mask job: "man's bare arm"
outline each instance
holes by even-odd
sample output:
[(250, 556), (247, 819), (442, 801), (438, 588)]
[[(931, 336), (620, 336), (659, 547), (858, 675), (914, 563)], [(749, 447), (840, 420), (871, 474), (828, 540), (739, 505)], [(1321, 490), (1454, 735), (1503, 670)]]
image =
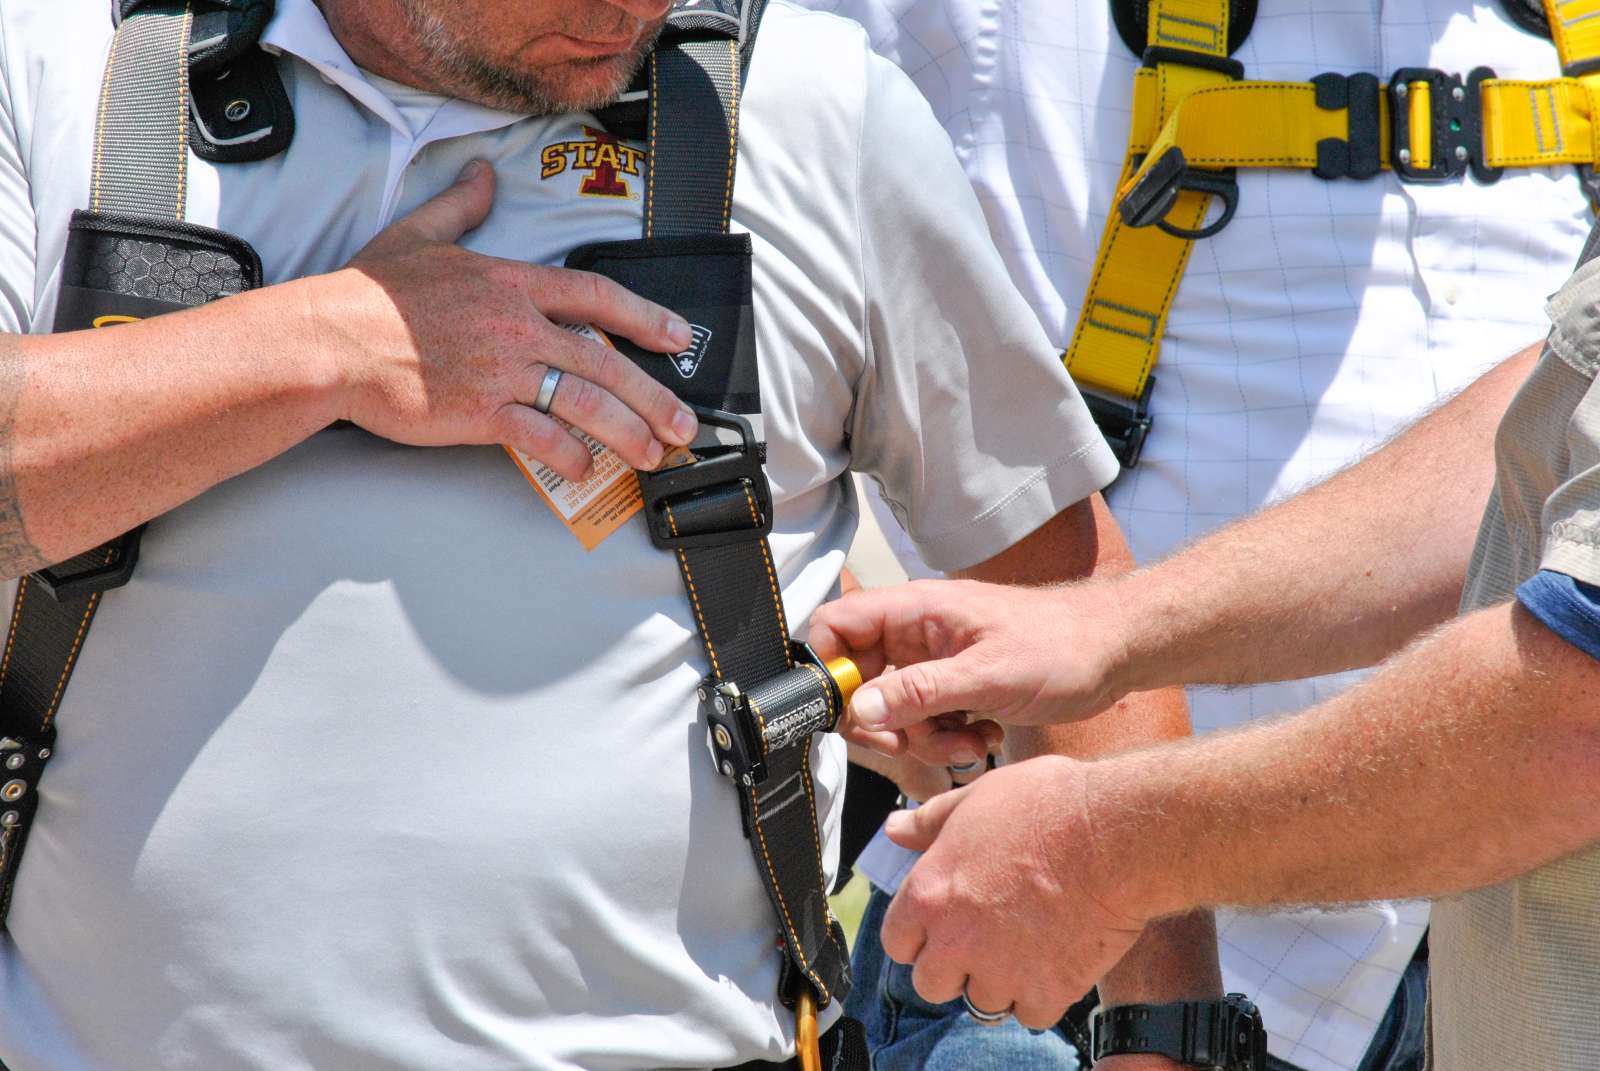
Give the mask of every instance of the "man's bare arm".
[(635, 467), (654, 467), (666, 443), (687, 443), (695, 431), (693, 415), (632, 363), (554, 326), (551, 321), (596, 322), (657, 351), (673, 352), (688, 330), (674, 315), (594, 276), (477, 256), (453, 243), (485, 218), (493, 198), (493, 173), (485, 165), (384, 232), (345, 270), (227, 298), (203, 307), (107, 329), (40, 336), (0, 336), (0, 575), (10, 577), (83, 552), (282, 452), (337, 419), (350, 419), (380, 436), (419, 445), (508, 443), (571, 477), (590, 467), (589, 451), (555, 420), (530, 409), (547, 365), (567, 370), (551, 411), (601, 438)]
[(1293, 678), (1372, 664), (1454, 613), (1477, 528), (1492, 482), (1494, 427), (1538, 353), (1532, 348), (1515, 355), (1365, 461), (1286, 502), (1225, 528), (1164, 562), (1124, 576), (1028, 592), (934, 581), (853, 595), (820, 608), (812, 618), (812, 639), (820, 651), (851, 650), (872, 672), (887, 664), (902, 667), (866, 684), (853, 698), (851, 727), (862, 743), (887, 747), (893, 733), (948, 711), (977, 711), (1006, 724), (1046, 724), (1090, 715), (1130, 692), (1186, 683), (1246, 683)]
[(1365, 460), (1304, 493), (1227, 528), (1119, 587), (1130, 649), (1139, 652), (1137, 665), (1129, 667), (1140, 687), (1179, 682), (1250, 683), (1297, 678), (1375, 664), (1455, 614), (1479, 523), (1494, 480), (1494, 429), (1541, 351), (1537, 344), (1514, 355)]
[[(918, 811), (891, 816), (888, 833), (902, 845), (926, 851), (884, 919), (884, 948), (924, 978), (1006, 979), (1019, 955), (1078, 971), (1077, 985), (1116, 961), (1148, 920), (1206, 905), (1266, 906), (1444, 895), (1498, 882), (1600, 842), (1600, 663), (1555, 636), (1519, 605), (1508, 603), (1470, 615), (1415, 645), (1363, 685), (1308, 712), (1285, 720), (1087, 763), (1052, 755), (1000, 769), (968, 787), (938, 796)], [(985, 868), (963, 867), (976, 842), (1021, 828)], [(1011, 939), (1020, 921), (1031, 940)]]
[(1204, 903), (1255, 906), (1447, 895), (1505, 880), (1600, 841), (1600, 662), (1563, 641), (1514, 601), (1472, 614), (1411, 648), (1366, 683), (1304, 715), (1230, 735), (1118, 758), (1089, 767), (1088, 796), (1100, 870), (1114, 889), (1113, 898), (1154, 914)]
[[(1055, 520), (996, 557), (962, 573), (967, 578), (1014, 585), (1116, 575), (1133, 568), (1133, 560), (1124, 539), (1099, 494), (1062, 513)], [(1123, 959), (1099, 981), (1101, 999), (1110, 1003), (1160, 1002), (1184, 999), (1205, 999), (1221, 995), (1215, 927), (1209, 911), (1154, 923)], [(1006, 739), (1007, 758), (1015, 762), (1040, 754), (1063, 754), (1087, 759), (1157, 742), (1185, 738), (1192, 733), (1182, 690), (1168, 689), (1131, 695), (1097, 717), (1071, 724), (1010, 730)]]

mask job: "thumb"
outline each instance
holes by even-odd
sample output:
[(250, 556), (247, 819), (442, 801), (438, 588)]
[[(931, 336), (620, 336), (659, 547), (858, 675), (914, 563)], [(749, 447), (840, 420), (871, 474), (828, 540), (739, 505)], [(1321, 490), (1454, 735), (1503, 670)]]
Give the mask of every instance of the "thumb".
[(482, 160), (473, 160), (466, 165), (454, 184), (390, 226), (386, 234), (399, 235), (409, 240), (427, 242), (454, 242), (486, 220), (493, 203), (496, 183), (493, 168)]
[(885, 832), (894, 843), (913, 851), (926, 851), (931, 847), (945, 823), (970, 791), (972, 786), (965, 786), (935, 796), (915, 811), (898, 811), (890, 815), (885, 824)]
[(941, 714), (987, 709), (986, 697), (991, 688), (965, 653), (950, 658), (918, 663), (888, 672), (861, 686), (852, 697), (849, 712), (854, 725), (868, 732), (902, 729)]

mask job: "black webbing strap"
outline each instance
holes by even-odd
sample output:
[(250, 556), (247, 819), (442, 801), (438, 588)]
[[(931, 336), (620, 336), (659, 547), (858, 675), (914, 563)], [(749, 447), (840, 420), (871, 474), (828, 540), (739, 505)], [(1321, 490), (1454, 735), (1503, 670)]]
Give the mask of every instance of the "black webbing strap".
[[(785, 957), (779, 997), (792, 1007), (807, 985), (821, 1007), (846, 995), (850, 987), (849, 956), (842, 931), (829, 912), (810, 756), (814, 727), (837, 720), (837, 695), (821, 667), (796, 660), (767, 536), (772, 502), (758, 447), (747, 439), (740, 452), (697, 463), (716, 472), (699, 481), (681, 469), (642, 477), (653, 539), (674, 550), (711, 671), (702, 703), (734, 702), (754, 717), (752, 775), (723, 764), (739, 794), (744, 831), (778, 921)], [(737, 152), (741, 61), (739, 4), (704, 6), (670, 26), (649, 62), (648, 174), (644, 206), (646, 239), (729, 233)]]
[[(0, 667), (0, 839), (0, 926), (9, 910), (19, 862), (37, 809), (39, 777), (55, 746), (54, 719), (105, 590), (127, 582), (137, 561), (139, 529), (69, 560), (20, 579)], [(91, 200), (94, 210), (179, 221), (183, 218), (187, 159), (187, 46), (192, 20), (188, 3), (148, 5), (119, 25), (107, 63), (97, 123)], [(108, 254), (127, 260), (148, 257), (151, 251), (143, 248)], [(69, 249), (69, 260), (82, 249)]]

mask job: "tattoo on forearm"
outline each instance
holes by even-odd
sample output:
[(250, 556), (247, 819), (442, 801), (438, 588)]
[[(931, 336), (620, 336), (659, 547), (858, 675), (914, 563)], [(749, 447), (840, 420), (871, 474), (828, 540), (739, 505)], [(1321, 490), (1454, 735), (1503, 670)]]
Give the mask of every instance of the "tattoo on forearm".
[(13, 462), (17, 412), (25, 376), (21, 347), (15, 338), (0, 338), (0, 577), (16, 577), (50, 564), (29, 540), (19, 499)]

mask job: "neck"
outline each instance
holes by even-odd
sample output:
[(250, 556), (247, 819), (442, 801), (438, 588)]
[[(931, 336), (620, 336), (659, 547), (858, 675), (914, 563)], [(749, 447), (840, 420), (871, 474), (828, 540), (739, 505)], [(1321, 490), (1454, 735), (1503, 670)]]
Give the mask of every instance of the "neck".
[(362, 68), (389, 80), (429, 92), (448, 95), (449, 89), (432, 76), (411, 21), (398, 0), (315, 0), (335, 38), (352, 60)]

